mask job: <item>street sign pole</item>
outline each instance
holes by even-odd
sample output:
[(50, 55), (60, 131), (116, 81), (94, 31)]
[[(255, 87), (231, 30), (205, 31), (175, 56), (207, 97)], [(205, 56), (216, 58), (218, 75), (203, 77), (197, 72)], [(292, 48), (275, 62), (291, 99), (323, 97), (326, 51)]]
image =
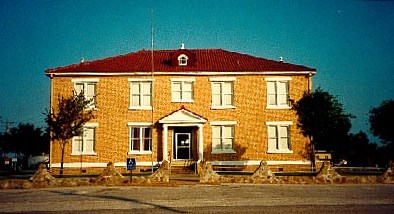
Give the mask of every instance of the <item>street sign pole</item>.
[(130, 182), (132, 183), (133, 170), (137, 169), (136, 168), (136, 162), (135, 158), (127, 158), (126, 162), (127, 170), (130, 170)]
[(133, 171), (134, 170), (130, 169), (130, 183), (133, 183)]

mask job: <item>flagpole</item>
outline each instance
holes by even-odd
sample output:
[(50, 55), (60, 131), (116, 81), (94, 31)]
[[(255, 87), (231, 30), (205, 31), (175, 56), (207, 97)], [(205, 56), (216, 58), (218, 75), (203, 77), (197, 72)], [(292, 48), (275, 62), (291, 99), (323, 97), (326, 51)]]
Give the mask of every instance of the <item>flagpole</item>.
[(151, 135), (151, 160), (152, 164), (151, 169), (152, 175), (154, 171), (154, 166), (153, 155), (154, 151), (153, 150), (153, 144), (154, 140), (153, 140), (154, 116), (154, 73), (154, 34), (153, 15), (153, 8), (151, 8), (150, 18), (151, 28), (151, 80), (152, 78), (151, 87), (151, 95), (152, 93), (151, 100), (152, 109), (151, 112), (151, 120), (152, 124)]

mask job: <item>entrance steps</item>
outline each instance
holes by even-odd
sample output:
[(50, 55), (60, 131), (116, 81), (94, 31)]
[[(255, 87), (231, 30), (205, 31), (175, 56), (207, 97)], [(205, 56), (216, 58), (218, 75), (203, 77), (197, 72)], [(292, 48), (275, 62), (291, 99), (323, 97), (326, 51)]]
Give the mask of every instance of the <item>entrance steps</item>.
[(199, 182), (199, 176), (196, 172), (196, 161), (172, 161), (171, 164), (171, 168), (170, 181), (183, 182)]
[(171, 174), (196, 174), (196, 161), (172, 161), (171, 164)]

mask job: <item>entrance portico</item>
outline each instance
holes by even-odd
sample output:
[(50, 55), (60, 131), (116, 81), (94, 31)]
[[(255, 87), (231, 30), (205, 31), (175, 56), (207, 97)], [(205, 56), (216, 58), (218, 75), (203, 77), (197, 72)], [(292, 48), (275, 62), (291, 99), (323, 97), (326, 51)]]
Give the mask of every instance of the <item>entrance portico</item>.
[[(163, 160), (168, 160), (168, 154), (169, 150), (168, 146), (169, 132), (169, 128), (175, 129), (173, 135), (171, 144), (173, 153), (172, 157), (176, 160), (188, 160), (193, 159), (193, 148), (197, 148), (198, 157), (198, 161), (203, 160), (203, 151), (204, 147), (203, 134), (203, 124), (208, 121), (204, 118), (182, 107), (182, 108), (174, 112), (159, 120), (159, 123), (163, 125), (162, 140), (163, 156)], [(192, 132), (197, 128), (196, 133)], [(196, 136), (196, 139), (193, 137)]]

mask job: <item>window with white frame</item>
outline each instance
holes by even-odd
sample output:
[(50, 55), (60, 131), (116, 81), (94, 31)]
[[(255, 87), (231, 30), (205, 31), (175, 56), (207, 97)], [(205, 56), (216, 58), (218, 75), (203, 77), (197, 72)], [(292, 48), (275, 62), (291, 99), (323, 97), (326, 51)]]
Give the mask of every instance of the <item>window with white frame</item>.
[(187, 66), (188, 57), (184, 54), (182, 54), (178, 56), (178, 62), (179, 66)]
[(84, 96), (86, 100), (91, 100), (91, 102), (88, 106), (89, 109), (94, 109), (97, 107), (96, 104), (96, 98), (97, 94), (96, 89), (98, 81), (98, 79), (76, 79), (71, 81), (74, 82), (74, 89), (77, 94), (83, 92)]
[(290, 128), (292, 124), (292, 122), (266, 122), (268, 133), (268, 153), (292, 153), (291, 146)]
[(194, 96), (194, 83), (195, 79), (193, 78), (183, 78), (185, 79), (179, 78), (172, 78), (171, 81), (172, 98), (172, 102), (193, 102)]
[(149, 79), (129, 79), (130, 85), (130, 109), (142, 109), (148, 110), (152, 109), (152, 84), (153, 80)]
[(220, 109), (231, 108), (235, 108), (234, 103), (234, 84), (235, 78), (210, 78), (212, 89), (212, 109)]
[(212, 153), (235, 153), (234, 146), (234, 134), (236, 122), (234, 121), (221, 121), (219, 122), (211, 122), (212, 132)]
[(129, 148), (129, 154), (149, 154), (151, 153), (152, 143), (152, 128), (151, 124), (147, 123), (143, 124), (131, 123), (129, 123), (129, 130), (130, 138), (129, 143), (130, 141)]
[(72, 140), (72, 154), (70, 155), (96, 155), (95, 149), (96, 133), (96, 129), (98, 125), (95, 123), (91, 123), (89, 124), (85, 124), (83, 128), (83, 130), (80, 136), (74, 136)]
[(289, 99), (289, 83), (291, 79), (290, 77), (284, 77), (280, 78), (265, 78), (265, 79), (267, 83), (267, 108), (278, 108), (276, 109), (290, 108)]

